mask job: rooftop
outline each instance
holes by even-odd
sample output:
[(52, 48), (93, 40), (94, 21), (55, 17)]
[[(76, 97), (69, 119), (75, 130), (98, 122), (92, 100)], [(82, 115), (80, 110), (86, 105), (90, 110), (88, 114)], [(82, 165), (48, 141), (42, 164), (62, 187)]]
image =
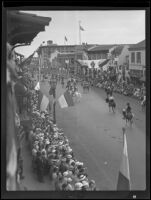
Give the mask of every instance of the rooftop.
[(49, 25), (49, 23), (51, 20), (51, 18), (38, 16), (34, 14), (29, 14), (17, 11), (7, 11), (7, 34), (8, 42), (12, 45), (28, 43), (30, 44), (35, 37), (36, 37), (39, 32), (44, 31), (45, 31), (45, 26)]
[(142, 41), (136, 44), (130, 46), (129, 50), (134, 50), (137, 49), (135, 50), (141, 49), (145, 49), (146, 44), (145, 46), (145, 40)]
[(96, 51), (107, 51), (113, 47), (118, 45), (114, 45), (112, 44), (110, 45), (96, 45), (92, 47), (91, 47), (87, 50), (92, 52)]

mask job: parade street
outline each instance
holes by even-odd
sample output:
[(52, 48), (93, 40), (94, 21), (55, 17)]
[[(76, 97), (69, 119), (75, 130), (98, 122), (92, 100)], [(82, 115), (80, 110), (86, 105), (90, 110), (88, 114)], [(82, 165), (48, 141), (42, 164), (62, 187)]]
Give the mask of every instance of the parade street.
[[(127, 102), (131, 103), (135, 117), (133, 127), (131, 128), (127, 125), (126, 131), (130, 169), (131, 184), (132, 190), (145, 190), (145, 165), (146, 161), (145, 159), (146, 155), (145, 140), (145, 116), (137, 100), (117, 94), (114, 95), (116, 100), (117, 106), (116, 113), (109, 112), (108, 106), (105, 101), (106, 96), (104, 90), (97, 88), (91, 89), (89, 93), (84, 94), (80, 85), (79, 84), (79, 89), (82, 94), (82, 97), (79, 103), (76, 103), (75, 107), (70, 107), (61, 109), (58, 103), (56, 109), (56, 117), (58, 126), (63, 128), (70, 142), (71, 147), (75, 153), (75, 157), (80, 161), (84, 162), (88, 172), (90, 178), (95, 180), (99, 190), (116, 190), (118, 175), (121, 159), (122, 159), (123, 143), (122, 127), (125, 126), (125, 122), (122, 118), (121, 110), (125, 106)], [(48, 92), (49, 90), (49, 83), (42, 83), (41, 88), (42, 92), (49, 96)], [(57, 98), (65, 91), (59, 83), (56, 90), (57, 92)]]
[[(145, 137), (145, 114), (142, 110), (137, 100), (117, 94), (114, 94), (117, 105), (116, 113), (109, 112), (108, 105), (105, 101), (106, 95), (103, 89), (95, 88), (91, 88), (90, 93), (84, 93), (80, 85), (78, 85), (80, 91), (82, 95), (80, 102), (76, 103), (74, 107), (70, 107), (61, 109), (58, 102), (56, 108), (56, 118), (58, 126), (63, 128), (70, 142), (71, 147), (75, 153), (75, 157), (80, 161), (84, 162), (85, 166), (91, 179), (95, 179), (98, 190), (116, 190), (116, 188), (123, 148), (123, 140), (122, 127), (125, 126), (125, 122), (122, 118), (121, 110), (128, 101), (131, 103), (135, 117), (133, 127), (131, 129), (129, 125), (126, 126), (126, 132), (128, 149), (131, 183), (132, 190), (145, 190), (145, 164), (146, 150), (145, 146), (146, 142)], [(53, 186), (47, 177), (44, 183), (39, 183), (31, 170), (31, 154), (28, 147), (24, 147), (23, 153), (25, 158), (24, 168), (25, 176), (25, 180), (23, 180), (23, 185), (31, 190), (52, 190)], [(41, 91), (49, 97), (48, 90), (49, 92), (49, 84), (47, 82), (41, 84)], [(58, 83), (56, 90), (57, 92), (57, 98), (66, 90)]]
[[(6, 149), (6, 167), (2, 161), (6, 176), (2, 186), (4, 198), (12, 198), (8, 191), (34, 191), (38, 198), (47, 198), (40, 192), (47, 191), (50, 198), (55, 198), (56, 193), (50, 191), (67, 191), (64, 197), (74, 198), (74, 194), (70, 196), (71, 191), (81, 192), (76, 198), (82, 197), (84, 191), (88, 191), (88, 198), (94, 197), (95, 192), (106, 192), (106, 198), (115, 198), (109, 194), (111, 190), (116, 196), (116, 191), (120, 191), (118, 199), (128, 195), (131, 198), (138, 198), (137, 192), (140, 191), (145, 198), (149, 196), (148, 181), (149, 166), (148, 159), (150, 145), (147, 132), (150, 124), (146, 126), (146, 111), (148, 115), (148, 100), (146, 74), (149, 66), (147, 57), (148, 41), (145, 34), (145, 24), (147, 9), (126, 11), (120, 10), (107, 10), (103, 11), (99, 10), (75, 10), (71, 12), (67, 10), (34, 10), (8, 9), (4, 7), (4, 20), (7, 16), (6, 24), (7, 30), (4, 36), (7, 40), (3, 41), (6, 48), (4, 59), (6, 76), (4, 82), (7, 86), (6, 101), (6, 128), (4, 125), (2, 149)], [(4, 114), (5, 106), (2, 106)]]

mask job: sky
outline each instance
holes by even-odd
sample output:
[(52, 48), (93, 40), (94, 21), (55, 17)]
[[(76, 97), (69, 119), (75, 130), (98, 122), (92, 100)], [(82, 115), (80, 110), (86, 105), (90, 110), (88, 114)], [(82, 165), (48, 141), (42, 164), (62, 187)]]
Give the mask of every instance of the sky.
[[(77, 11), (54, 11), (48, 10), (50, 11), (22, 11), (22, 12), (35, 14), (39, 16), (50, 17), (51, 20), (48, 26), (45, 26), (45, 31), (40, 33), (35, 37), (30, 46), (26, 46), (15, 48), (16, 52), (23, 54), (26, 58), (33, 53), (42, 43), (43, 41), (48, 42), (46, 41), (51, 40), (55, 43), (59, 45), (63, 45), (65, 44), (70, 45), (79, 44), (79, 21), (81, 21), (81, 25), (84, 29), (84, 31), (81, 31), (81, 43), (86, 42), (89, 44), (134, 44), (139, 42), (145, 39), (145, 10), (115, 11), (117, 10), (111, 11)], [(65, 43), (64, 37), (67, 37), (68, 41)]]

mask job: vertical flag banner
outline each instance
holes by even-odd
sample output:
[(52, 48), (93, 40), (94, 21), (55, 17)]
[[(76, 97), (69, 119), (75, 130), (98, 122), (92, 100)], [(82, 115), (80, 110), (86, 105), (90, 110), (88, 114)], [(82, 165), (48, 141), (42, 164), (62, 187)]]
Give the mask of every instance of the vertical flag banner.
[(49, 103), (49, 100), (44, 94), (40, 105), (40, 110), (42, 111), (46, 111), (47, 108)]
[(64, 94), (59, 97), (58, 101), (61, 108), (66, 108), (67, 107), (74, 106), (73, 98), (72, 97), (68, 91), (67, 90)]
[(39, 82), (38, 82), (35, 87), (35, 90), (40, 90), (40, 86)]
[(126, 134), (124, 134), (124, 140), (123, 155), (121, 164), (119, 173), (118, 177), (117, 190), (124, 190), (122, 191), (129, 190), (127, 191), (131, 190), (130, 181), (130, 176), (129, 165), (128, 154), (127, 147)]
[(49, 103), (49, 98), (44, 95), (41, 91), (39, 91), (38, 98), (38, 109), (42, 111), (46, 111), (47, 108)]
[(52, 53), (49, 59), (49, 60), (51, 63), (53, 59), (56, 58), (57, 58), (57, 57), (59, 53), (60, 52), (56, 51)]
[(66, 35), (65, 37), (65, 41), (68, 41)]

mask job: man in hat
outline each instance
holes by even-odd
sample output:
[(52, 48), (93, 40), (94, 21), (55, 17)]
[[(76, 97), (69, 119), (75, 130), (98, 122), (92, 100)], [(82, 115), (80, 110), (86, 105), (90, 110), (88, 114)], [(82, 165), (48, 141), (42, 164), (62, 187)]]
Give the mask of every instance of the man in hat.
[(44, 182), (43, 177), (43, 163), (41, 157), (41, 153), (39, 152), (37, 152), (37, 157), (36, 161), (37, 165), (37, 174), (39, 182)]

